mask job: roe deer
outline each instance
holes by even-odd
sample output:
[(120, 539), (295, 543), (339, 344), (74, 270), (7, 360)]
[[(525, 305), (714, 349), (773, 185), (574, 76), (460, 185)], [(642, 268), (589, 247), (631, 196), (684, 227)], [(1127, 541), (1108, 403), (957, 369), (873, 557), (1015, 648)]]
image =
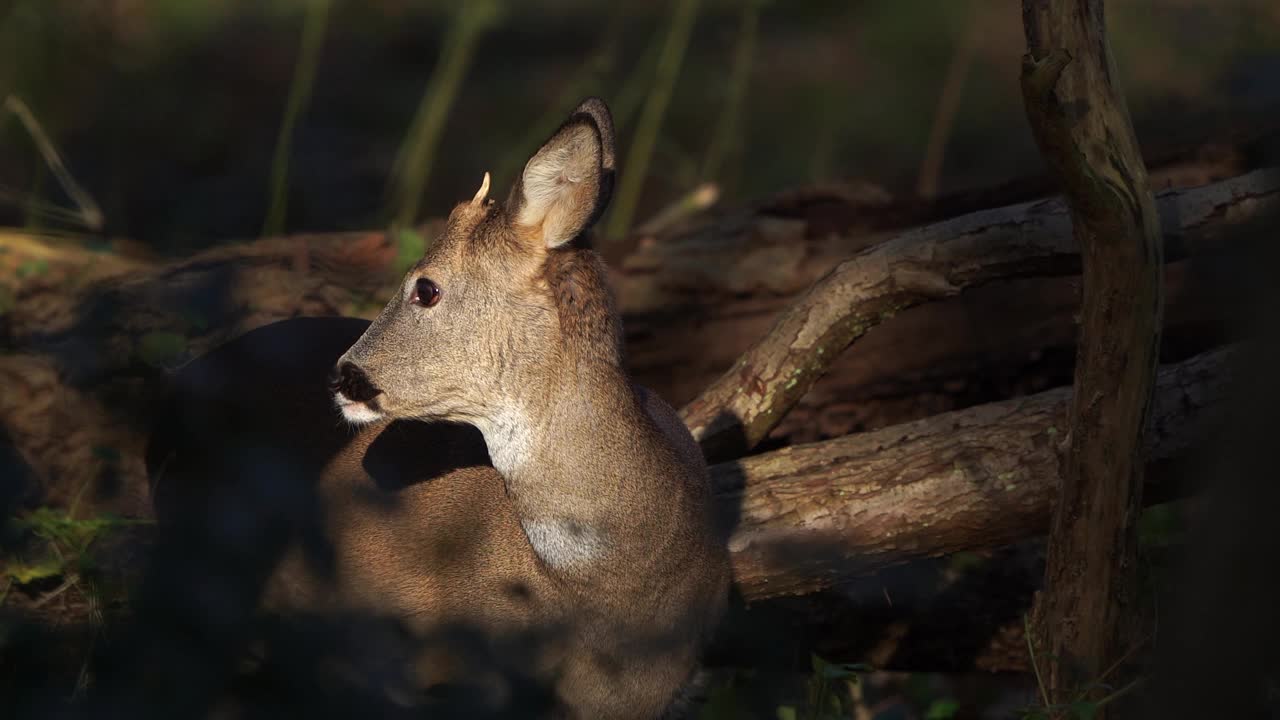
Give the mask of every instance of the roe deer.
[[(456, 688), (478, 688), (472, 717), (485, 711), (583, 718), (652, 718), (678, 711), (678, 700), (726, 603), (729, 577), (726, 547), (714, 524), (705, 464), (696, 444), (672, 409), (652, 393), (632, 384), (624, 370), (621, 326), (602, 260), (582, 241), (609, 201), (615, 168), (614, 132), (606, 105), (588, 98), (530, 159), (505, 202), (488, 199), (489, 175), (472, 201), (461, 203), (375, 321), (320, 317), (285, 321), (250, 332), (181, 369), (148, 453), (156, 506), (162, 526), (187, 539), (165, 581), (197, 585), (203, 604), (214, 594), (242, 610), (250, 605), (330, 617), (393, 617), (406, 638), (374, 663), (404, 662), (409, 677), (356, 669), (355, 657), (337, 658), (332, 673), (393, 694), (400, 705), (446, 708)], [(218, 585), (222, 573), (248, 564), (256, 584), (231, 590)], [(235, 636), (231, 611), (220, 609), (211, 637)], [(535, 708), (518, 683), (528, 681), (545, 694), (546, 707)]]

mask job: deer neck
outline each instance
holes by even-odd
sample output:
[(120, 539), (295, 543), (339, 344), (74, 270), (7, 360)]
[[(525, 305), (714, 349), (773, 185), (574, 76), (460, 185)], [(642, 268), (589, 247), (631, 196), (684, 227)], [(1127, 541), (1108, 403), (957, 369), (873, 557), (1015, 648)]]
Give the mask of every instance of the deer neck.
[(510, 403), (475, 423), (484, 436), (495, 468), (503, 477), (521, 523), (535, 551), (554, 571), (579, 572), (608, 554), (610, 545), (626, 522), (624, 507), (636, 507), (631, 501), (646, 488), (645, 454), (644, 439), (652, 436), (644, 430), (640, 409), (627, 377), (617, 368), (594, 368), (587, 383), (579, 377), (537, 397), (514, 397)]

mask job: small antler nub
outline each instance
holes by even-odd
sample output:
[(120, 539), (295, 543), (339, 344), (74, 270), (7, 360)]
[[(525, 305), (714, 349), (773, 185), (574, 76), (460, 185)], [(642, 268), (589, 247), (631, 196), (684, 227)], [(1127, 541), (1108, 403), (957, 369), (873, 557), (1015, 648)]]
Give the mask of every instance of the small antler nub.
[(490, 174), (486, 171), (481, 185), (479, 189), (471, 202), (472, 206), (478, 206), (482, 204), (486, 198), (488, 194), (490, 186)]

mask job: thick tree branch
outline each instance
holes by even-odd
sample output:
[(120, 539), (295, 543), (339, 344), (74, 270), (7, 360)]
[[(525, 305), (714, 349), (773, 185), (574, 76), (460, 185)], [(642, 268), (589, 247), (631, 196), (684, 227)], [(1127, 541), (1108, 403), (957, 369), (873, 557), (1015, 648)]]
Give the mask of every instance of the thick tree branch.
[[(815, 592), (859, 575), (904, 562), (966, 550), (993, 548), (1045, 533), (1061, 480), (1057, 449), (1064, 436), (1071, 392), (1061, 389), (935, 416), (916, 422), (814, 444), (795, 446), (714, 466), (711, 473), (724, 512), (734, 528), (730, 543), (738, 592), (748, 601)], [(1219, 350), (1162, 369), (1153, 407), (1146, 456), (1148, 463), (1163, 464), (1175, 457), (1183, 458), (1220, 427), (1228, 376), (1229, 351)]]
[[(1055, 504), (1048, 548), (1045, 589), (1036, 602), (1033, 631), (1045, 658), (1045, 677), (1050, 703), (1065, 703), (1096, 687), (1100, 676), (1125, 656), (1136, 635), (1127, 625), (1135, 602), (1137, 545), (1136, 520), (1142, 504), (1143, 442), (1158, 353), (1163, 311), (1163, 248), (1158, 216), (1107, 39), (1102, 0), (1022, 0), (1028, 51), (1023, 61), (1022, 86), (1028, 120), (1045, 159), (1064, 189), (1070, 206), (1074, 236), (1082, 250), (1084, 283), (1080, 333), (1061, 492)], [(1110, 680), (1122, 680), (1123, 669)]]
[[(743, 454), (766, 436), (846, 348), (884, 320), (913, 305), (950, 296), (994, 279), (1078, 273), (1080, 259), (1065, 202), (1053, 200), (982, 212), (910, 231), (869, 249), (835, 267), (780, 316), (769, 333), (749, 349), (732, 368), (681, 411), (710, 459), (723, 459)], [(1280, 178), (1274, 173), (1261, 173), (1239, 179), (1242, 185), (1164, 194), (1159, 210), (1171, 220), (1169, 232), (1174, 259), (1186, 253), (1186, 238), (1215, 216), (1219, 202), (1250, 185), (1244, 192), (1273, 204), (1280, 200)], [(1202, 191), (1211, 192), (1218, 200), (1206, 203)]]

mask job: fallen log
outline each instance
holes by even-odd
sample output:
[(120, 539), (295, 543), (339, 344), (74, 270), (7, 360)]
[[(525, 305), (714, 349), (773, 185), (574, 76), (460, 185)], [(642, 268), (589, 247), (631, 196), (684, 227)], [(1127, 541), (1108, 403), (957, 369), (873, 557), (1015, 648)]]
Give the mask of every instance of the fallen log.
[[(991, 281), (1079, 273), (1079, 247), (1072, 237), (1069, 211), (1063, 200), (1055, 199), (973, 214), (914, 230), (875, 246), (837, 265), (781, 314), (767, 335), (760, 339), (720, 377), (682, 410), (682, 416), (709, 457), (722, 458), (740, 456), (762, 441), (848, 347), (883, 322), (907, 308), (951, 296)], [(1165, 216), (1171, 257), (1186, 257), (1214, 238), (1195, 235), (1195, 231), (1227, 205), (1243, 202), (1255, 213), (1280, 204), (1280, 172), (1246, 176), (1238, 187), (1218, 187), (1217, 199), (1193, 193), (1172, 193), (1161, 196), (1160, 212)]]
[[(1070, 389), (1059, 389), (944, 414), (911, 423), (814, 444), (795, 446), (714, 466), (710, 472), (726, 519), (733, 529), (730, 542), (737, 590), (747, 603), (779, 596), (808, 594), (895, 564), (967, 550), (989, 549), (1044, 534), (1060, 481), (1057, 448), (1065, 432)], [(1145, 451), (1149, 463), (1168, 464), (1204, 444), (1223, 423), (1222, 411), (1229, 382), (1229, 351), (1218, 350), (1160, 370)]]
[[(732, 610), (708, 658), (712, 665), (805, 668), (811, 652), (833, 662), (861, 662), (883, 669), (923, 672), (1029, 671), (1023, 620), (1043, 579), (1043, 540), (1060, 479), (1056, 449), (1072, 397), (1068, 388), (1060, 388), (1032, 396), (969, 409), (871, 433), (763, 454), (712, 468), (724, 512), (737, 525), (731, 541), (736, 583)], [(1196, 487), (1199, 453), (1224, 426), (1233, 350), (1216, 350), (1160, 370), (1147, 438), (1146, 503), (1155, 504), (1185, 495)]]
[[(770, 330), (782, 311), (838, 264), (897, 235), (897, 230), (880, 228), (859, 232), (856, 218), (831, 209), (844, 207), (833, 200), (785, 210), (766, 208), (720, 217), (694, 230), (640, 245), (622, 264), (616, 277), (621, 305), (626, 312), (629, 358), (634, 372), (679, 407), (705, 390)], [(993, 282), (950, 299), (897, 313), (893, 331), (877, 330), (859, 338), (857, 353), (843, 353), (803, 402), (808, 416), (823, 415), (824, 408), (857, 394), (862, 405), (874, 397), (892, 397), (917, 391), (923, 384), (932, 390), (981, 366), (1011, 369), (1026, 365), (1036, 351), (1059, 347), (1063, 336), (1073, 350), (1077, 284), (1073, 277)], [(1166, 236), (1167, 261), (1179, 268), (1180, 277), (1170, 281), (1168, 325), (1185, 331), (1168, 336), (1173, 345), (1186, 345), (1203, 336), (1205, 320), (1221, 320), (1214, 303), (1205, 301), (1213, 282), (1190, 269), (1219, 252), (1229, 252), (1231, 230), (1257, 214), (1280, 205), (1280, 176), (1274, 171), (1259, 171), (1209, 186), (1161, 193), (1157, 202)], [(1070, 243), (1066, 209), (1055, 201), (1041, 201), (983, 211), (907, 232), (921, 242), (947, 240), (948, 232), (1007, 233), (1042, 244), (1049, 235)], [(828, 437), (903, 420), (899, 417), (870, 418), (865, 414), (842, 419), (839, 408), (827, 416)], [(1192, 353), (1211, 348), (1219, 337), (1190, 349)], [(789, 424), (788, 432), (803, 431), (799, 423)], [(910, 325), (910, 334), (897, 334), (902, 325)], [(1194, 260), (1188, 266), (1175, 265), (1182, 258)]]

